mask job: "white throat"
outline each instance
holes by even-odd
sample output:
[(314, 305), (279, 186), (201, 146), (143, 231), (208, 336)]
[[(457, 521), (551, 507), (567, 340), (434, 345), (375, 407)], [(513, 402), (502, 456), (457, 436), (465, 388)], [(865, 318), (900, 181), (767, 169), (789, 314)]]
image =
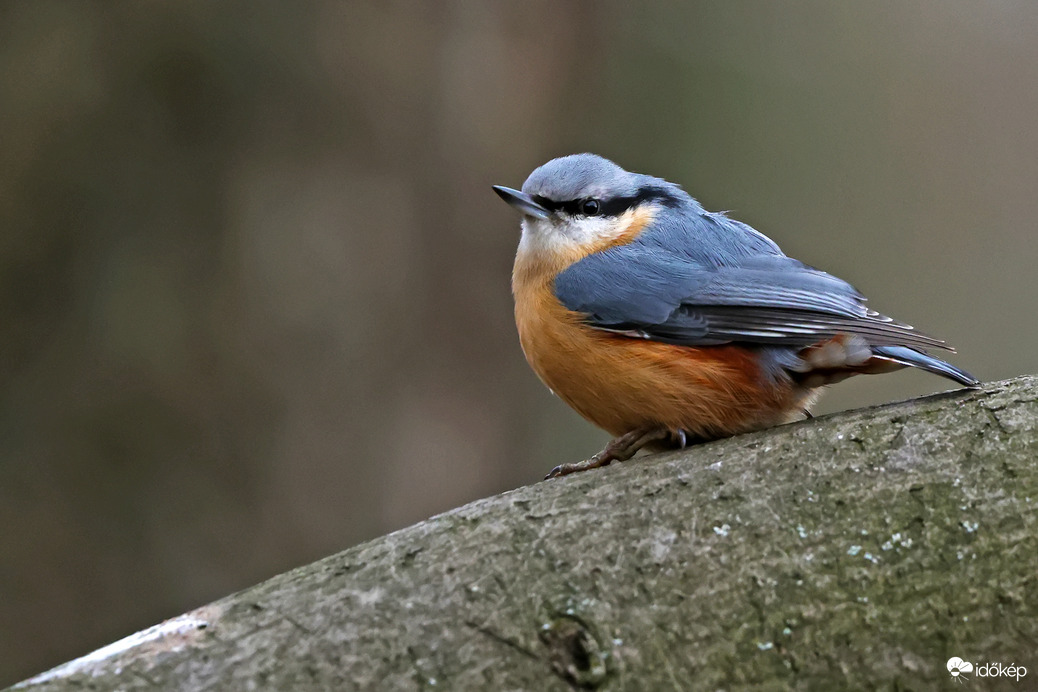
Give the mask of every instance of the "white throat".
[(607, 245), (625, 232), (632, 220), (632, 214), (628, 212), (618, 217), (590, 217), (538, 219), (525, 216), (522, 221), (522, 233), (519, 245), (519, 252), (540, 255), (569, 255), (583, 251), (590, 246)]

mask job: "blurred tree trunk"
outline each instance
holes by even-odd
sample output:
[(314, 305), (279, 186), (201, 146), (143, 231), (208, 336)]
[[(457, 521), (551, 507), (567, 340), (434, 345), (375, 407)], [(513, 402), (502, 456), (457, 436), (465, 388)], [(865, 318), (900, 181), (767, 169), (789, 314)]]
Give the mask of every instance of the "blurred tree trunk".
[(1029, 677), (1038, 676), (1038, 576), (1035, 569), (1038, 541), (1038, 378), (1026, 377), (985, 387), (827, 417), (529, 486), (463, 507), (277, 577), (24, 683), (34, 690), (103, 689), (526, 689), (758, 689), (930, 688), (946, 682), (948, 658), (1027, 666)]

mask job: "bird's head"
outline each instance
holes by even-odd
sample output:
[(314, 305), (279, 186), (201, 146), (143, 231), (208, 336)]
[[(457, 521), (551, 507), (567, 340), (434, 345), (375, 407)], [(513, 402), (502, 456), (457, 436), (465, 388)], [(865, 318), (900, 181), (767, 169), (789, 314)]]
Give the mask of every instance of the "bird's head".
[(594, 154), (576, 154), (551, 160), (533, 171), (523, 185), (521, 191), (494, 185), (494, 190), (501, 198), (523, 214), (520, 251), (559, 253), (569, 255), (582, 254), (609, 246), (631, 232), (632, 224), (638, 222), (639, 228), (644, 227), (661, 207), (674, 209), (695, 202), (676, 185), (655, 177), (629, 172), (612, 162)]

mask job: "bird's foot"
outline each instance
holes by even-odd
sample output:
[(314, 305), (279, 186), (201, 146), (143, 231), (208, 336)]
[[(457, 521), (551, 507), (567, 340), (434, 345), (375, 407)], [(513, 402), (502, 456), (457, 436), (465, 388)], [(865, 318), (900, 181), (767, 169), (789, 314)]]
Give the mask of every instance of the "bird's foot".
[(615, 461), (621, 462), (629, 459), (647, 445), (660, 442), (683, 449), (690, 442), (684, 431), (673, 431), (667, 428), (646, 426), (634, 430), (611, 441), (604, 449), (587, 460), (559, 465), (550, 471), (545, 480), (608, 465)]

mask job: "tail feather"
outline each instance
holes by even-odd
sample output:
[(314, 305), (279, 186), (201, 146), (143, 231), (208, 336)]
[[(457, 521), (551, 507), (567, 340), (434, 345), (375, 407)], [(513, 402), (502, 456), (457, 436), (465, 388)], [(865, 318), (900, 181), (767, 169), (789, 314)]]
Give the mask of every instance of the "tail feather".
[(872, 350), (875, 356), (910, 367), (917, 367), (932, 373), (943, 376), (967, 387), (976, 387), (980, 384), (979, 380), (967, 372), (939, 359), (917, 350), (902, 346), (873, 346)]

